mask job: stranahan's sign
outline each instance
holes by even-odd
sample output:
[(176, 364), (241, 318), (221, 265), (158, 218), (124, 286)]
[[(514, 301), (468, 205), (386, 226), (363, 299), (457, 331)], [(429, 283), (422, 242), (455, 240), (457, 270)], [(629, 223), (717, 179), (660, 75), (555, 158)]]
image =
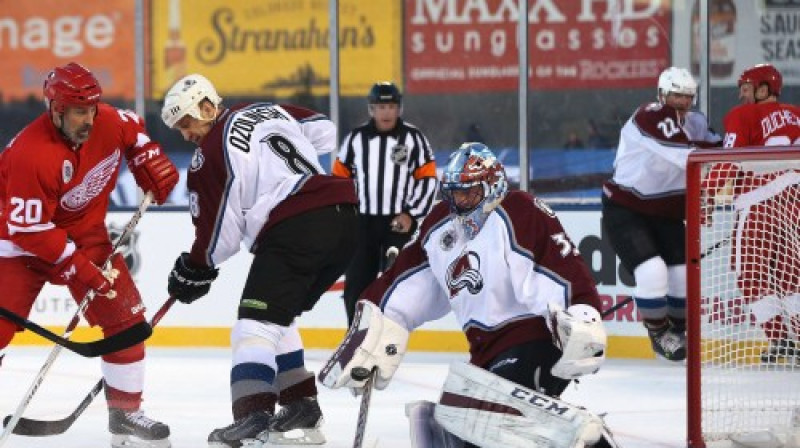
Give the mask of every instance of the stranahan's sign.
[[(615, 88), (652, 87), (661, 71), (669, 65), (669, 36), (671, 13), (668, 0), (528, 0), (530, 84), (533, 89)], [(405, 73), (407, 90), (412, 93), (486, 91), (504, 91), (517, 89), (518, 69), (517, 27), (519, 14), (518, 0), (408, 0), (405, 14)]]
[[(187, 73), (200, 73), (211, 79), (223, 96), (258, 96), (287, 97), (299, 95), (327, 95), (330, 75), (328, 0), (253, 0), (232, 2), (224, 0), (154, 0), (152, 25), (153, 77), (151, 96), (159, 100), (174, 82)], [(339, 2), (340, 88), (343, 95), (365, 95), (375, 80), (385, 79), (401, 82), (401, 52), (400, 48), (401, 2), (344, 0)]]

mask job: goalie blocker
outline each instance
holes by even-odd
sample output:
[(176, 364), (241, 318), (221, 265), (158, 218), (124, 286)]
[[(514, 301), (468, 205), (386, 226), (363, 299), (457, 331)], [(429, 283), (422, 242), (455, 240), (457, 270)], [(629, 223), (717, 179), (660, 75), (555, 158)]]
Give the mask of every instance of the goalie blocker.
[(588, 447), (619, 448), (601, 418), (582, 408), (524, 387), (471, 364), (453, 363), (438, 404), (422, 401), (410, 403), (406, 406), (406, 413), (410, 421), (412, 448), (463, 448), (465, 441), (486, 448), (579, 448)]

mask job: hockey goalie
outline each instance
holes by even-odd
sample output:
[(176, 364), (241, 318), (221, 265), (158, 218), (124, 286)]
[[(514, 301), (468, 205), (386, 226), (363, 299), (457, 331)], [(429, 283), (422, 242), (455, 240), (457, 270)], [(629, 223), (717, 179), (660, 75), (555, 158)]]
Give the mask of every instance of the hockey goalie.
[(406, 351), (410, 331), (453, 310), (466, 335), (471, 357), (468, 365), (453, 365), (438, 403), (418, 402), (407, 405), (413, 447), (421, 448), (438, 447), (546, 447), (551, 448), (616, 447), (600, 418), (581, 408), (558, 399), (572, 379), (597, 372), (605, 358), (606, 335), (598, 309), (599, 301), (592, 277), (577, 250), (551, 209), (538, 199), (523, 191), (509, 191), (504, 168), (489, 148), (479, 143), (465, 143), (451, 156), (442, 178), (443, 199), (425, 219), (417, 236), (400, 253), (391, 269), (367, 288), (358, 303), (355, 318), (343, 342), (319, 374), (320, 381), (328, 387), (364, 388), (365, 380), (352, 372), (374, 371), (374, 385), (379, 390), (388, 386)]

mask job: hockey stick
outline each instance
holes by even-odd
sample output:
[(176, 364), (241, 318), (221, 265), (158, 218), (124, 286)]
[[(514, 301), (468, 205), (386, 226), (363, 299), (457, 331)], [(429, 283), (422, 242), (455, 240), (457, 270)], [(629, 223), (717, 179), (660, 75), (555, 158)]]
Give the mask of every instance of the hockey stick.
[(707, 249), (700, 255), (700, 259), (704, 259), (710, 255), (715, 251), (720, 248), (730, 243), (731, 241), (731, 237), (727, 237), (719, 241)]
[[(366, 379), (360, 405), (355, 436), (353, 446), (353, 448), (362, 448), (365, 432), (375, 375), (377, 374), (377, 367), (373, 367), (371, 371), (363, 367), (354, 367), (351, 371), (351, 377), (358, 381)], [(398, 247), (392, 246), (386, 252), (386, 267), (384, 271), (390, 269), (394, 263), (399, 253)]]
[[(66, 432), (100, 392), (104, 384), (104, 380), (101, 378), (72, 413), (63, 419), (50, 421), (30, 419), (21, 417), (13, 430), (13, 434), (18, 435), (36, 437), (57, 435)], [(175, 302), (177, 299), (170, 297), (153, 316), (150, 323), (151, 327), (155, 327), (162, 318)], [(4, 418), (3, 423), (5, 426), (12, 417), (9, 415)]]
[(355, 436), (353, 446), (353, 448), (362, 448), (366, 427), (374, 380), (377, 373), (377, 367), (373, 367), (371, 371), (363, 367), (354, 367), (351, 372), (351, 377), (358, 381), (366, 379), (360, 405)]
[[(56, 334), (23, 317), (4, 308), (0, 307), (0, 316), (42, 337), (82, 356), (89, 357), (95, 357), (119, 351), (143, 341), (147, 339), (152, 333), (150, 325), (144, 322), (134, 325), (112, 336), (95, 341), (85, 343), (70, 341), (69, 337), (80, 320), (80, 316), (93, 298), (93, 292), (89, 293), (81, 303), (75, 315), (67, 328), (63, 337)], [(148, 193), (116, 242), (112, 250), (112, 257), (123, 241), (129, 238), (142, 215), (152, 201), (152, 194)]]
[[(726, 238), (719, 241), (707, 249), (700, 255), (700, 259), (705, 258), (710, 255), (715, 251), (731, 242), (731, 238)], [(609, 315), (618, 310), (632, 301), (633, 301), (633, 296), (628, 296), (628, 297), (606, 310), (601, 313), (601, 317), (605, 317)]]
[(606, 310), (603, 311), (599, 314), (604, 318), (618, 310), (633, 301), (633, 296), (628, 296), (628, 297)]
[[(55, 345), (51, 351), (47, 359), (40, 369), (30, 386), (28, 390), (0, 436), (0, 446), (2, 446), (8, 438), (43, 381), (45, 376), (51, 368), (60, 352), (63, 347), (60, 345)], [(138, 209), (131, 218), (112, 249), (112, 253), (106, 261), (106, 265), (122, 242), (130, 236), (141, 218), (149, 206), (153, 199), (152, 193), (148, 192), (142, 201)], [(74, 316), (68, 325), (62, 337), (63, 339), (68, 340), (80, 320), (80, 316), (94, 297), (94, 291), (89, 291), (80, 303)]]
[(0, 307), (0, 316), (75, 353), (85, 357), (96, 357), (122, 350), (147, 339), (152, 333), (152, 327), (145, 322), (138, 323), (112, 336), (91, 342), (75, 342), (60, 336), (19, 315)]

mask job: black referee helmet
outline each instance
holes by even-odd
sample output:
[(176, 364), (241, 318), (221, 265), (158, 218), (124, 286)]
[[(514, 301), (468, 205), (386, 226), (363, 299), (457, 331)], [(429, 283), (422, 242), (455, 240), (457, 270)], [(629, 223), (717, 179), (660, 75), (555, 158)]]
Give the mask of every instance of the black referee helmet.
[(402, 95), (394, 83), (386, 81), (382, 81), (374, 84), (370, 90), (368, 96), (368, 103), (371, 104), (394, 103), (400, 105), (402, 104)]

